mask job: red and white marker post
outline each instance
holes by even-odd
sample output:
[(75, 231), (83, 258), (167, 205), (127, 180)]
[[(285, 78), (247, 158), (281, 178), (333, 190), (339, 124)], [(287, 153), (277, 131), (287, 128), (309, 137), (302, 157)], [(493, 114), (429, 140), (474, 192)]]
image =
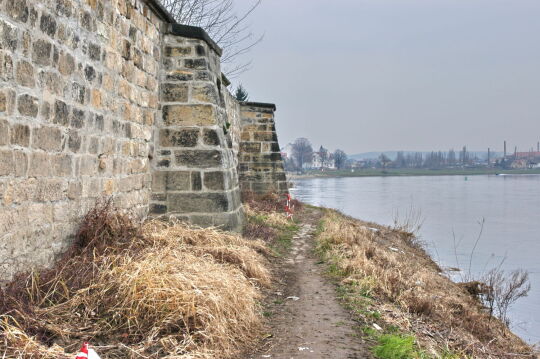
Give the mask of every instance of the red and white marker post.
[(284, 195), (287, 197), (286, 201), (285, 210), (286, 218), (292, 220), (293, 216), (293, 212), (294, 206), (291, 206), (291, 195), (289, 194)]
[(82, 346), (79, 353), (77, 354), (76, 359), (100, 359), (99, 355), (93, 350), (94, 349), (89, 348), (89, 343), (85, 342)]

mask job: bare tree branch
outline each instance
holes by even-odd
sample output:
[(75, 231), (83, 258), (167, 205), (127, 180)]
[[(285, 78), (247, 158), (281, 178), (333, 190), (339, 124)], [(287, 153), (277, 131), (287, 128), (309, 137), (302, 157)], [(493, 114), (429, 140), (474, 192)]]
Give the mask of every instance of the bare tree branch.
[(256, 9), (260, 5), (262, 0), (253, 0), (253, 3), (246, 10), (241, 13), (237, 13), (234, 4), (234, 0), (162, 0), (163, 4), (175, 18), (178, 22), (182, 24), (202, 27), (216, 42), (223, 50), (222, 62), (224, 65), (223, 72), (230, 78), (237, 76), (250, 68), (251, 61), (242, 60), (241, 57), (262, 41), (263, 36), (255, 36), (247, 23), (248, 18)]

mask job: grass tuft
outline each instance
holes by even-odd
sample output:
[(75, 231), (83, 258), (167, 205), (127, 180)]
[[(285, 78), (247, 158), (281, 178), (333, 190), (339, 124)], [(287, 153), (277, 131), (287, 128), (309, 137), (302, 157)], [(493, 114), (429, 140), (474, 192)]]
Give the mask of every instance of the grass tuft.
[(401, 359), (418, 358), (419, 354), (415, 350), (415, 337), (390, 334), (379, 336), (378, 340), (379, 344), (373, 348), (373, 352), (376, 357), (382, 359)]

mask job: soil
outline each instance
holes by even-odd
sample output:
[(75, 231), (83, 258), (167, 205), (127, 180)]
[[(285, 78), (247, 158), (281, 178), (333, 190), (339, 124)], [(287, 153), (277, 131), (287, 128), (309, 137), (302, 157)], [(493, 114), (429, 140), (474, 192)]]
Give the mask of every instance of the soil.
[(285, 359), (298, 358), (333, 358), (340, 359), (373, 358), (361, 337), (349, 313), (341, 306), (336, 293), (336, 285), (324, 275), (325, 265), (320, 263), (314, 251), (313, 237), (320, 214), (318, 210), (306, 208), (301, 216), (301, 229), (293, 239), (291, 251), (275, 264), (276, 278), (280, 278), (278, 285), (268, 297), (266, 311), (268, 318), (269, 332), (260, 349), (244, 358), (281, 358)]

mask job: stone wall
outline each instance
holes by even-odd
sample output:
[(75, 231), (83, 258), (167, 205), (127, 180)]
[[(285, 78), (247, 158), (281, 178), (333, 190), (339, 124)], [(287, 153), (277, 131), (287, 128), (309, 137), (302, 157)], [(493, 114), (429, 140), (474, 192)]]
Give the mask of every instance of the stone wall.
[(241, 107), (240, 115), (241, 119), (241, 125), (239, 163), (238, 171), (242, 190), (251, 191), (262, 194), (270, 192), (287, 193), (288, 187), (275, 126), (274, 114), (276, 109), (275, 104), (270, 104), (250, 102), (240, 103)]
[(142, 1), (48, 0), (0, 0), (0, 279), (10, 277), (15, 273), (31, 266), (49, 264), (70, 242), (79, 218), (103, 195), (114, 195), (116, 205), (145, 216), (148, 208), (151, 178), (148, 161), (154, 120), (158, 109), (158, 75), (160, 55), (161, 19)]
[(228, 82), (220, 70), (221, 50), (202, 29), (177, 24), (155, 0), (0, 0), (0, 281), (11, 278), (17, 272), (51, 264), (71, 241), (81, 218), (100, 198), (111, 197), (117, 207), (128, 210), (142, 218), (148, 215), (180, 218), (201, 226), (214, 226), (239, 231), (243, 220), (238, 171), (242, 173), (244, 187), (255, 190), (275, 188), (286, 191), (273, 120), (274, 108), (259, 104), (239, 104), (227, 90)]
[(216, 226), (231, 230), (241, 230), (242, 212), (231, 128), (226, 107), (220, 64), (221, 50), (199, 31), (199, 39), (185, 37), (189, 34), (197, 37), (197, 29), (179, 25), (172, 25), (163, 40), (163, 67), (160, 77), (162, 111), (155, 128), (156, 154), (155, 170), (153, 174), (151, 214), (155, 216), (173, 216), (201, 226)]

